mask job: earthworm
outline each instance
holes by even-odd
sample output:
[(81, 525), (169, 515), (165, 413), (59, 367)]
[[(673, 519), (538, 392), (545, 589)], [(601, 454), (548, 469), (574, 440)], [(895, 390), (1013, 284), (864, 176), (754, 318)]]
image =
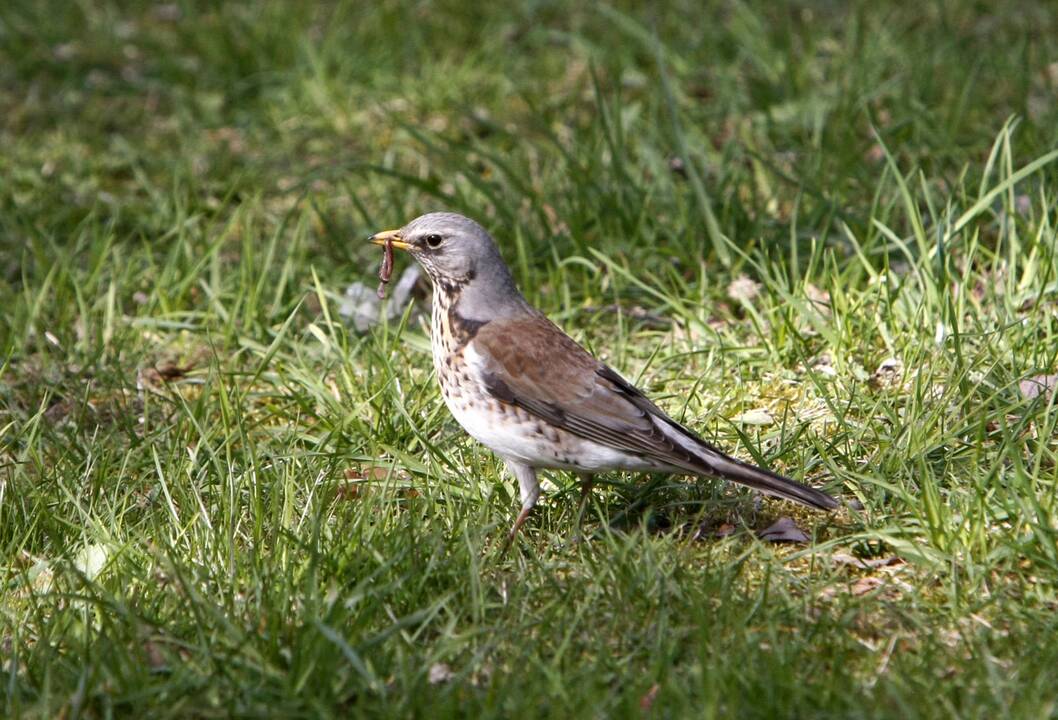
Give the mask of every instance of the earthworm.
[(377, 295), (379, 299), (384, 299), (386, 285), (390, 280), (393, 269), (393, 250), (392, 239), (387, 237), (384, 242), (384, 253), (382, 262), (378, 274), (380, 281), (377, 291)]

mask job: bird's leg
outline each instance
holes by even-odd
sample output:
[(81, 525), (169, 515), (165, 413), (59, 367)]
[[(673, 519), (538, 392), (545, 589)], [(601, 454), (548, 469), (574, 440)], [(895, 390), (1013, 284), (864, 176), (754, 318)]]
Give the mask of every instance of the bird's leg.
[(589, 473), (577, 473), (581, 480), (581, 499), (582, 503), (586, 503), (590, 496), (594, 485), (594, 475)]
[(579, 507), (574, 538), (574, 543), (579, 543), (582, 538), (581, 532), (584, 513), (591, 496), (593, 485), (593, 475), (588, 473), (577, 473), (580, 480), (581, 497)]
[(522, 503), (521, 510), (509, 534), (505, 548), (510, 546), (522, 525), (525, 523), (538, 500), (541, 492), (535, 469), (527, 465), (506, 460), (507, 467), (519, 482), (520, 492)]

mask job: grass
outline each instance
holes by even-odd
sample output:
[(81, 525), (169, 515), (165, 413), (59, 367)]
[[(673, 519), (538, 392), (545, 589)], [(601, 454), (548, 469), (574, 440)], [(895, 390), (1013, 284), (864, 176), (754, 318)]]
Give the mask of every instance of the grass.
[[(1056, 717), (1058, 540), (1057, 401), (1024, 381), (1058, 372), (1058, 13), (1050, 2), (877, 4), (674, 1), (650, 11), (631, 3), (584, 9), (555, 1), (491, 9), (458, 3), (21, 2), (0, 6), (0, 666), (2, 717), (410, 716)], [(831, 490), (856, 507), (819, 515), (706, 481), (609, 475), (583, 518), (587, 541), (574, 545), (578, 491), (561, 474), (510, 554), (499, 550), (516, 508), (515, 487), (492, 455), (469, 440), (443, 409), (430, 367), (427, 327), (414, 312), (359, 336), (341, 321), (337, 303), (349, 282), (371, 282), (380, 256), (362, 238), (439, 207), (476, 216), (494, 232), (529, 298), (673, 413), (727, 448)], [(813, 539), (803, 546), (766, 545), (755, 534), (781, 515), (792, 515)]]

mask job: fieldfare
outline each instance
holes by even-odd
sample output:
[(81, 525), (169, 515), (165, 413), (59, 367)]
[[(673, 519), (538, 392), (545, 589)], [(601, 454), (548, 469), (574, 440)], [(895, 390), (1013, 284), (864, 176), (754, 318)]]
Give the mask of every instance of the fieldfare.
[(474, 438), (500, 456), (520, 485), (521, 510), (508, 536), (512, 540), (541, 495), (537, 470), (558, 469), (576, 472), (588, 483), (594, 473), (613, 470), (678, 473), (722, 478), (819, 509), (834, 509), (838, 504), (830, 495), (727, 455), (673, 419), (614, 370), (600, 362), (524, 299), (491, 237), (478, 223), (455, 213), (431, 213), (418, 217), (400, 229), (377, 233), (368, 240), (373, 243), (408, 251), (422, 266), (434, 285), (431, 332), (433, 360), (445, 403), (460, 425)]

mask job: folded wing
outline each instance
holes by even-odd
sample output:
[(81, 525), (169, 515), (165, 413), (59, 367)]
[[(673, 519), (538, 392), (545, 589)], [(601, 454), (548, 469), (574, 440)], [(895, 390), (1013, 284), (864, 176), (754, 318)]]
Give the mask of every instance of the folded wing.
[[(594, 358), (543, 316), (537, 316), (485, 324), (470, 343), (476, 369), (489, 393), (498, 400), (516, 406), (581, 438), (659, 462), (687, 472), (725, 478), (771, 494), (825, 510), (838, 506), (835, 500), (827, 494), (726, 455), (668, 416), (620, 375)], [(509, 339), (516, 336), (518, 341), (512, 344)]]

